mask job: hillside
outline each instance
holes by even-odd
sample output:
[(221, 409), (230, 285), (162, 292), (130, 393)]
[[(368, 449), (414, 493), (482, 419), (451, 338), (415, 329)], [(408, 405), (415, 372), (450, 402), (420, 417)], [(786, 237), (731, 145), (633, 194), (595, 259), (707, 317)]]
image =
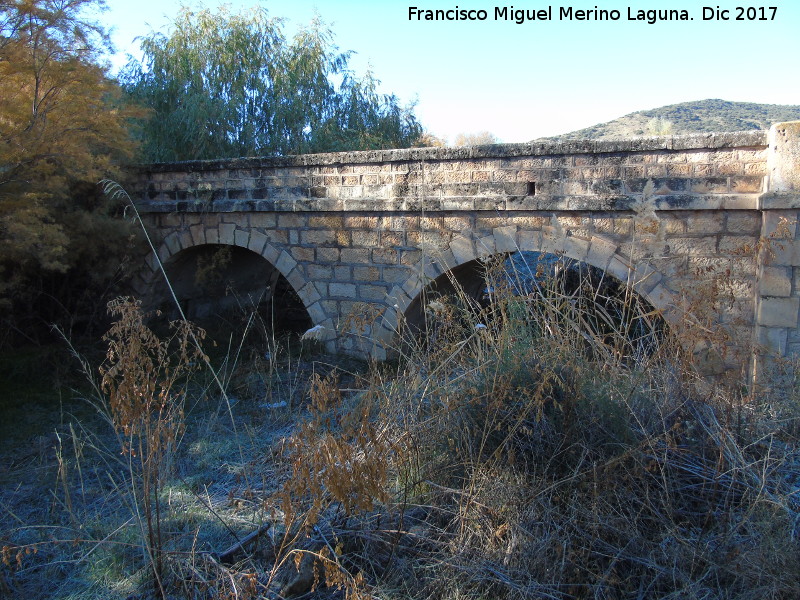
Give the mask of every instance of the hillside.
[(715, 131), (741, 131), (755, 129), (768, 129), (772, 123), (793, 120), (800, 120), (800, 105), (776, 105), (726, 101), (717, 98), (669, 105), (648, 110), (634, 112), (611, 121), (554, 137), (562, 139), (609, 139), (644, 135), (679, 134)]

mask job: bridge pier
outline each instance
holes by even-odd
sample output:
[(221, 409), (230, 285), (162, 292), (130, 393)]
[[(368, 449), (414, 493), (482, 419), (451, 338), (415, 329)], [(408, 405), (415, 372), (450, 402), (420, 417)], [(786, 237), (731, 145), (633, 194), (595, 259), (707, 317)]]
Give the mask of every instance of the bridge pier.
[(756, 374), (763, 372), (762, 380), (770, 378), (770, 355), (789, 358), (800, 356), (800, 246), (797, 224), (800, 214), (800, 122), (774, 124), (768, 133), (767, 174), (766, 190), (759, 200), (759, 206), (762, 216), (762, 228), (761, 237), (763, 244), (759, 258), (759, 283), (757, 288), (755, 330), (756, 341), (763, 351), (757, 362)]

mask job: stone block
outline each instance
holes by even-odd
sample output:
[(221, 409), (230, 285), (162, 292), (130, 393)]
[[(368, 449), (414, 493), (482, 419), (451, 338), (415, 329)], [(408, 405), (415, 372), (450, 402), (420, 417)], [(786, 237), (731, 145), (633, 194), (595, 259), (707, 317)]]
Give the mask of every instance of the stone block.
[(184, 231), (180, 234), (179, 238), (181, 249), (185, 249), (190, 248), (194, 245), (192, 236), (190, 231)]
[(743, 175), (741, 176), (734, 176), (730, 178), (730, 189), (732, 193), (741, 194), (758, 194), (764, 191), (764, 178), (760, 176), (753, 176)]
[(452, 216), (444, 217), (443, 224), (445, 229), (454, 232), (458, 232), (469, 231), (472, 227), (470, 215), (459, 215), (457, 216)]
[(370, 263), (370, 250), (362, 248), (342, 248), (341, 250), (340, 259), (342, 263), (355, 264), (366, 264)]
[(766, 327), (788, 328), (795, 329), (798, 323), (798, 312), (800, 309), (800, 298), (788, 298), (766, 297), (760, 299), (757, 310), (756, 319), (756, 323), (761, 326)]
[(448, 246), (450, 237), (449, 235), (439, 231), (411, 231), (406, 234), (408, 245), (422, 250), (428, 252), (445, 249)]
[(666, 240), (666, 243), (669, 247), (669, 252), (674, 255), (685, 256), (714, 256), (717, 252), (717, 236), (709, 236), (707, 237), (672, 237)]
[(762, 236), (774, 240), (795, 240), (797, 229), (798, 213), (795, 211), (770, 210), (763, 213), (763, 225)]
[(336, 248), (318, 248), (315, 250), (316, 256), (316, 261), (323, 264), (340, 263), (340, 249)]
[(630, 262), (622, 257), (615, 254), (611, 259), (606, 267), (606, 271), (611, 274), (623, 283), (627, 283), (633, 276), (633, 268)]
[(205, 227), (200, 223), (190, 227), (191, 234), (193, 241), (193, 245), (199, 245), (206, 244)]
[(405, 246), (405, 233), (400, 231), (382, 231), (380, 234), (380, 244), (382, 247), (397, 248)]
[(380, 327), (388, 332), (395, 332), (397, 328), (398, 324), (399, 315), (403, 313), (398, 309), (391, 309), (386, 311), (382, 317)]
[(333, 267), (334, 273), (334, 279), (337, 281), (343, 281), (348, 282), (352, 280), (351, 267), (347, 265), (337, 265)]
[(675, 213), (665, 212), (658, 215), (658, 225), (663, 232), (668, 236), (681, 236), (685, 235), (688, 229), (688, 221), (691, 219), (680, 213)]
[(727, 212), (726, 228), (729, 233), (735, 233), (756, 234), (760, 233), (762, 223), (761, 214), (757, 212), (743, 211)]
[[(173, 233), (168, 235), (165, 239), (164, 244), (169, 254), (166, 256), (176, 255), (181, 249), (180, 237), (177, 233)], [(161, 260), (165, 260), (163, 256)]]
[(290, 214), (282, 213), (278, 215), (277, 226), (282, 229), (299, 228), (304, 228), (306, 225), (306, 216), (301, 214), (289, 213)]
[(710, 212), (712, 213), (691, 214), (686, 220), (686, 231), (691, 234), (695, 233), (706, 234), (715, 234), (724, 230), (724, 224), (725, 214), (722, 212)]
[(588, 240), (579, 237), (571, 236), (563, 238), (562, 247), (562, 251), (569, 257), (579, 261), (585, 261), (589, 248), (590, 244)]
[(476, 253), (478, 257), (482, 257), (491, 256), (497, 253), (494, 237), (493, 235), (488, 235), (480, 238), (476, 240)]
[(752, 163), (746, 163), (744, 166), (744, 174), (754, 176), (758, 175), (763, 177), (767, 175), (768, 171), (767, 167), (766, 162), (756, 162)]
[(235, 245), (240, 247), (247, 248), (249, 243), (249, 230), (236, 229), (234, 233), (234, 241)]
[(592, 236), (586, 257), (586, 262), (601, 269), (605, 270), (612, 257), (616, 254), (617, 249), (617, 245), (605, 239), (596, 236)]
[(329, 283), (328, 288), (330, 297), (341, 298), (348, 298), (352, 299), (356, 298), (356, 285), (351, 283)]
[(695, 194), (723, 194), (729, 192), (729, 178), (725, 177), (700, 177), (691, 180), (691, 192)]
[(306, 247), (294, 246), (290, 248), (290, 252), (293, 258), (299, 262), (307, 262), (311, 263), (314, 261), (315, 253), (314, 248)]
[(321, 300), (321, 296), (316, 286), (312, 283), (308, 283), (299, 290), (298, 289), (298, 294), (306, 307)]
[(319, 246), (335, 244), (337, 240), (335, 232), (331, 230), (304, 230), (300, 232), (300, 243), (312, 246)]
[(403, 231), (403, 232), (420, 229), (420, 217), (411, 215), (405, 215), (401, 216), (382, 217), (377, 227), (382, 230), (399, 231)]
[(522, 251), (532, 251), (536, 252), (540, 250), (542, 242), (542, 234), (541, 230), (538, 229), (534, 230), (520, 230), (518, 235), (519, 239), (519, 249)]
[(330, 281), (333, 277), (333, 267), (329, 265), (324, 265), (310, 264), (305, 267), (309, 278), (314, 281)]
[(455, 257), (450, 249), (446, 249), (437, 253), (434, 258), (435, 261), (437, 261), (444, 271), (448, 271), (454, 268), (460, 264), (456, 261)]
[(752, 255), (755, 251), (758, 239), (753, 236), (745, 235), (724, 235), (719, 238), (718, 248), (719, 253), (725, 255)]
[(800, 248), (797, 242), (793, 242), (788, 240), (773, 240), (768, 238), (769, 242), (768, 252), (765, 257), (765, 263), (770, 265), (781, 266), (800, 266)]
[(358, 298), (362, 300), (374, 302), (377, 301), (382, 301), (386, 298), (387, 291), (386, 287), (378, 285), (371, 285), (363, 284), (357, 286), (358, 292)]
[(516, 226), (508, 226), (504, 227), (498, 227), (493, 230), (493, 235), (495, 246), (496, 253), (507, 252), (515, 252), (519, 249), (516, 239)]
[(275, 229), (278, 225), (278, 216), (276, 213), (266, 212), (255, 212), (250, 215), (250, 227), (254, 229)]
[(267, 242), (281, 245), (285, 245), (289, 243), (289, 232), (286, 230), (267, 230), (265, 233), (269, 241)]
[(795, 122), (781, 123), (774, 124), (769, 130), (768, 139), (770, 151), (767, 160), (771, 192), (793, 192), (800, 191), (800, 120)]
[(297, 263), (288, 252), (284, 250), (280, 254), (275, 265), (278, 270), (285, 275), (294, 269)]
[(759, 326), (757, 329), (757, 335), (758, 343), (765, 348), (774, 352), (781, 356), (786, 355), (788, 332), (787, 328), (777, 328), (773, 327)]
[(416, 265), (421, 259), (423, 255), (422, 251), (414, 249), (415, 250), (400, 250), (400, 265), (411, 266)]
[(374, 216), (346, 215), (343, 218), (343, 227), (349, 229), (358, 229), (373, 230), (378, 228), (379, 224), (379, 218)]
[(264, 234), (259, 231), (250, 231), (250, 238), (247, 244), (247, 248), (251, 250), (257, 254), (261, 254), (264, 250), (264, 246), (266, 246), (267, 242), (267, 238)]
[(231, 223), (223, 223), (219, 225), (219, 243), (226, 245), (235, 245), (235, 234), (236, 226)]
[[(386, 296), (386, 303), (396, 311), (403, 312), (407, 309), (413, 299), (400, 287), (394, 286)], [(393, 311), (388, 311), (386, 312), (390, 313)]]
[(650, 291), (644, 294), (653, 307), (659, 310), (668, 310), (672, 304), (673, 296), (671, 292), (663, 283), (659, 283)]
[(301, 267), (296, 267), (291, 270), (291, 272), (285, 277), (294, 290), (298, 291), (304, 288), (306, 284), (306, 280), (301, 271)]
[(322, 216), (310, 216), (308, 222), (308, 226), (312, 228), (318, 228), (331, 230), (344, 229), (344, 218), (341, 216), (332, 216), (324, 215)]
[(280, 255), (280, 251), (269, 243), (267, 243), (263, 249), (262, 254), (272, 265), (276, 264), (278, 260)]
[(380, 247), (380, 235), (378, 231), (360, 231), (356, 230), (351, 232), (352, 245), (356, 247), (367, 248), (376, 248)]
[(456, 264), (462, 264), (468, 262), (476, 258), (476, 254), (472, 240), (459, 234), (450, 242), (450, 250), (452, 251)]
[(169, 250), (169, 247), (165, 244), (158, 249), (158, 259), (163, 263), (167, 261), (172, 254)]
[(379, 248), (371, 250), (371, 259), (374, 264), (387, 264), (389, 265), (398, 263), (398, 251), (391, 248)]

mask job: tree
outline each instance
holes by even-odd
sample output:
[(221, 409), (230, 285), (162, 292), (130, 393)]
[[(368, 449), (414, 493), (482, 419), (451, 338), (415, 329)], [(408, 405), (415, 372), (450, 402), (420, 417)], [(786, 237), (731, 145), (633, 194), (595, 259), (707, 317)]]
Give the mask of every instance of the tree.
[(453, 146), (464, 146), (487, 145), (500, 143), (500, 140), (492, 133), (486, 130), (475, 133), (461, 133), (456, 135)]
[(422, 131), (410, 107), (402, 107), (396, 97), (377, 94), (378, 82), (370, 72), (358, 79), (348, 70), (349, 53), (337, 50), (330, 31), (317, 18), (288, 43), (281, 30), (282, 23), (260, 8), (234, 14), (224, 7), (215, 12), (206, 9), (197, 11), (182, 7), (168, 35), (154, 32), (142, 39), (143, 63), (131, 61), (122, 78), (131, 97), (152, 111), (143, 123), (142, 136), (146, 160), (163, 161), (410, 146)]
[(437, 136), (430, 132), (426, 131), (425, 130), (415, 142), (415, 147), (446, 147), (447, 143), (446, 139)]
[(674, 133), (674, 123), (670, 120), (663, 117), (654, 117), (648, 121), (645, 134), (653, 136), (659, 136), (670, 135)]
[[(103, 177), (119, 176), (117, 165), (133, 156), (127, 133), (128, 111), (120, 105), (121, 94), (118, 86), (108, 77), (98, 58), (109, 42), (102, 28), (84, 17), (88, 10), (103, 7), (102, 0), (0, 0), (0, 123), (0, 300), (0, 304), (32, 312), (43, 293), (64, 304), (65, 289), (45, 291), (45, 280), (52, 284), (54, 276), (70, 276), (61, 282), (78, 279), (74, 270), (82, 260), (110, 256), (119, 227), (103, 222), (104, 207), (95, 183)], [(105, 266), (100, 260), (90, 266), (98, 272)]]

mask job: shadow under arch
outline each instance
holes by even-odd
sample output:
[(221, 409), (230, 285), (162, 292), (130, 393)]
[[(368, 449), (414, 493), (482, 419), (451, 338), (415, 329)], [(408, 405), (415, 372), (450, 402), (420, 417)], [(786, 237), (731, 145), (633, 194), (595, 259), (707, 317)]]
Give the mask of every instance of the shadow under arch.
[(663, 275), (645, 263), (634, 265), (617, 251), (618, 246), (597, 236), (590, 240), (569, 236), (558, 237), (547, 231), (534, 232), (538, 235), (521, 235), (517, 232), (495, 231), (494, 236), (478, 240), (462, 235), (456, 236), (448, 249), (435, 258), (427, 257), (422, 259), (415, 269), (418, 274), (400, 290), (394, 290), (393, 296), (401, 318), (384, 326), (391, 332), (385, 338), (387, 347), (402, 347), (404, 335), (410, 330), (423, 331), (426, 317), (425, 304), (439, 295), (446, 295), (460, 288), (475, 307), (485, 307), (490, 301), (486, 281), (486, 263), (503, 261), (514, 255), (532, 254), (549, 257), (574, 265), (582, 265), (578, 269), (588, 269), (594, 279), (617, 285), (621, 293), (632, 293), (643, 302), (650, 314), (662, 321), (664, 333), (679, 321), (674, 293), (667, 287)]
[(411, 303), (405, 313), (404, 325), (408, 335), (427, 337), (439, 316), (431, 307), (436, 299), (442, 307), (448, 303), (456, 304), (459, 317), (473, 326), (497, 328), (498, 323), (536, 329), (539, 335), (552, 336), (560, 329), (560, 338), (571, 337), (574, 343), (583, 344), (587, 349), (603, 347), (621, 360), (639, 362), (655, 354), (668, 334), (668, 326), (658, 310), (626, 283), (587, 263), (549, 253), (521, 251), (469, 261), (433, 280)]
[[(281, 334), (303, 332), (311, 326), (312, 320), (302, 299), (281, 271), (264, 256), (248, 248), (230, 244), (207, 243), (189, 246), (167, 256), (162, 261), (165, 274), (186, 317), (204, 327), (210, 332), (224, 334), (238, 328), (236, 324), (255, 312), (269, 333)], [(159, 268), (152, 272), (148, 294), (148, 306), (159, 309), (170, 320), (180, 317), (171, 292)]]

